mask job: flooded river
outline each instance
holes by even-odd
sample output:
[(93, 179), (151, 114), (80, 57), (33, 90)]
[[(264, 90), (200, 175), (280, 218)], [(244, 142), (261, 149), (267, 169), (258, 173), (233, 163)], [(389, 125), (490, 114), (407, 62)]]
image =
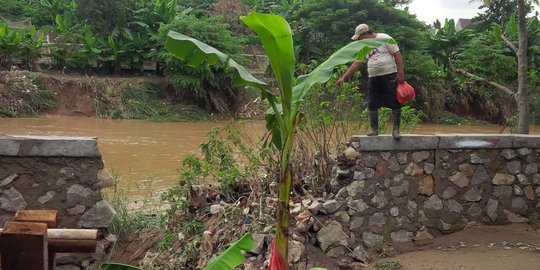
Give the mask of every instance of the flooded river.
[[(0, 119), (0, 135), (44, 135), (97, 137), (99, 148), (102, 154), (105, 165), (113, 175), (119, 177), (121, 186), (140, 194), (142, 190), (149, 189), (159, 191), (171, 186), (175, 183), (178, 177), (177, 169), (181, 166), (183, 158), (191, 154), (199, 154), (199, 145), (205, 138), (207, 133), (211, 128), (224, 126), (227, 122), (171, 123), (166, 123), (132, 120), (112, 120), (89, 118), (67, 117), (50, 117), (46, 118), (38, 118)], [(447, 133), (500, 133), (501, 127), (495, 126), (449, 126), (424, 124), (415, 128), (411, 133), (422, 134)], [(265, 126), (263, 121), (248, 121), (244, 128), (247, 134), (263, 134)], [(540, 127), (533, 127), (531, 134), (540, 134)], [(508, 133), (507, 129), (504, 133)]]

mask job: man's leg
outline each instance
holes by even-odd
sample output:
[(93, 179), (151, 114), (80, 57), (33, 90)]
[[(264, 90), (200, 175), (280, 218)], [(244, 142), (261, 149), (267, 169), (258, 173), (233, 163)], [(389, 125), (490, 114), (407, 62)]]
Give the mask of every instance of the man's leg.
[(400, 130), (401, 112), (401, 108), (397, 109), (392, 110), (392, 118), (393, 126), (392, 135), (395, 140), (399, 140), (401, 139)]
[(371, 136), (377, 136), (379, 133), (378, 108), (379, 109), (381, 102), (381, 94), (378, 88), (378, 81), (377, 77), (370, 77), (368, 80), (368, 109), (369, 113), (370, 127), (371, 131), (366, 135)]
[(369, 113), (370, 125), (371, 131), (366, 135), (371, 136), (377, 136), (379, 133), (379, 127), (378, 114), (378, 110), (375, 110), (371, 111), (370, 109)]

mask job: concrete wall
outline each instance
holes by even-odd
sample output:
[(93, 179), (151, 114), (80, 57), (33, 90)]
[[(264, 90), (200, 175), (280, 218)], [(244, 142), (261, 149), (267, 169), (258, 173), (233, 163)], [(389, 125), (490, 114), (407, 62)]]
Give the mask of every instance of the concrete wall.
[(333, 257), (348, 255), (363, 258), (366, 248), (377, 248), (386, 243), (429, 239), (436, 236), (461, 230), (470, 223), (493, 224), (503, 224), (527, 222), (538, 223), (540, 216), (540, 175), (539, 170), (540, 136), (486, 135), (438, 135), (434, 136), (406, 136), (400, 141), (395, 141), (389, 136), (368, 137), (355, 135), (349, 143), (349, 147), (338, 158), (338, 163), (332, 183), (332, 193), (327, 197), (311, 202), (308, 209), (321, 221), (314, 224), (313, 228), (317, 233), (317, 241), (324, 252)]
[[(114, 209), (101, 197), (100, 189), (111, 185), (112, 179), (105, 170), (95, 138), (50, 137), (30, 136), (1, 136), (0, 144), (0, 224), (12, 219), (16, 210), (31, 209), (56, 209), (59, 214), (59, 227), (66, 228), (105, 228), (111, 223), (115, 213)], [(58, 255), (58, 264), (68, 263), (73, 270), (76, 265), (89, 263), (94, 255), (89, 254), (75, 257)], [(103, 253), (105, 243), (101, 242), (98, 246), (98, 253)]]

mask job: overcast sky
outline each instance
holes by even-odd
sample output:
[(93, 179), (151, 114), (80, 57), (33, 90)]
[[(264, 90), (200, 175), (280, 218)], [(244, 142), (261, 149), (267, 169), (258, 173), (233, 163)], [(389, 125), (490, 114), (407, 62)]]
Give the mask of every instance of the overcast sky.
[(478, 9), (481, 4), (477, 2), (469, 4), (470, 0), (413, 0), (409, 7), (409, 12), (416, 15), (419, 20), (431, 25), (437, 19), (443, 23), (445, 18), (447, 18), (456, 20), (460, 18), (467, 18), (469, 19), (475, 17), (482, 10)]

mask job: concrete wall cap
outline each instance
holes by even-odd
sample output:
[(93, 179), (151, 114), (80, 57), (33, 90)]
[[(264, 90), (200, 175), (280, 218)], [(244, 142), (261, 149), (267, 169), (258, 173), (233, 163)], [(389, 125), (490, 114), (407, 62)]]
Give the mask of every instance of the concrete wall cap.
[(17, 135), (11, 136), (0, 136), (0, 156), (10, 156), (27, 157), (31, 156), (38, 157), (51, 157), (55, 156), (76, 157), (101, 157), (101, 154), (98, 149), (97, 144), (97, 138), (93, 137), (75, 137), (53, 136), (39, 136)]

